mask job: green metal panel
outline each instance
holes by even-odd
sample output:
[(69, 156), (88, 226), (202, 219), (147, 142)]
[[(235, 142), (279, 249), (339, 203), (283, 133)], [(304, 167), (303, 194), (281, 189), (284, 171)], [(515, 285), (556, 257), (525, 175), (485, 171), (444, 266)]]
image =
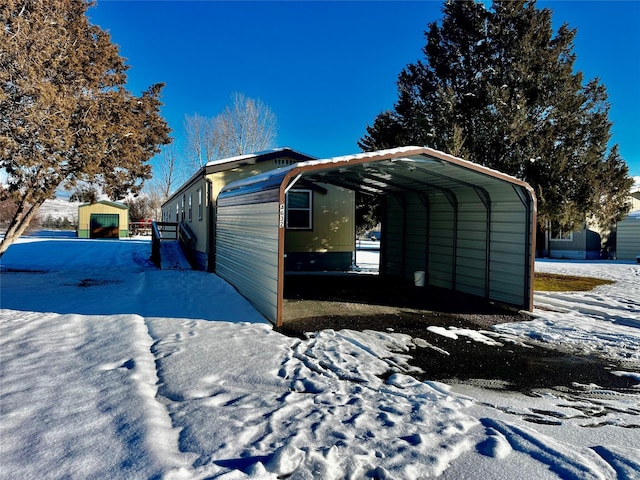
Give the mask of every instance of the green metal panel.
[(635, 262), (637, 256), (640, 255), (640, 216), (638, 217), (628, 217), (624, 220), (618, 223), (617, 232), (617, 258), (624, 260), (634, 260)]
[(120, 232), (119, 228), (120, 222), (120, 214), (100, 213), (94, 213), (90, 215), (90, 238), (120, 238)]
[(535, 227), (532, 223), (533, 205), (523, 202), (518, 193), (509, 183), (497, 183), (491, 188), (492, 204), (491, 219), (490, 270), (489, 275), (490, 281), (489, 290), (491, 299), (517, 305), (523, 305), (529, 295), (529, 266), (533, 253), (531, 247), (532, 237), (535, 233)]
[(385, 275), (402, 276), (403, 272), (404, 253), (403, 248), (403, 240), (405, 221), (403, 214), (403, 209), (399, 198), (388, 194), (384, 199), (383, 205), (384, 213), (381, 243), (380, 262), (380, 273)]
[(406, 216), (407, 225), (406, 226), (405, 250), (406, 254), (404, 277), (410, 280), (414, 279), (414, 272), (419, 271), (423, 271), (428, 272), (428, 245), (429, 221), (428, 200), (425, 195), (422, 195), (415, 192), (407, 192), (404, 196), (405, 200)]
[(442, 194), (436, 194), (429, 197), (431, 208), (430, 214), (429, 263), (429, 267), (428, 278), (431, 285), (447, 288), (453, 288), (454, 270), (454, 236), (455, 232), (454, 223), (454, 208), (446, 197)]
[(456, 271), (455, 286), (456, 290), (480, 296), (485, 296), (487, 288), (487, 264), (488, 260), (487, 239), (487, 222), (488, 208), (474, 189), (467, 189), (455, 193), (458, 200), (458, 221), (456, 251)]

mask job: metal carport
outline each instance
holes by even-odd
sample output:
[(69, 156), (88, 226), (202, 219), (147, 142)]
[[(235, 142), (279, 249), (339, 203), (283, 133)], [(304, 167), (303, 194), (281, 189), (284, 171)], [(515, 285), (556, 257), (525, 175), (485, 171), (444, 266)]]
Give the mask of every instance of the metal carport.
[(236, 287), (262, 314), (277, 326), (282, 325), (283, 287), (284, 282), (285, 194), (302, 178), (310, 182), (330, 184), (381, 196), (383, 208), (380, 274), (412, 279), (415, 271), (425, 271), (425, 284), (477, 295), (490, 301), (532, 310), (536, 211), (535, 194), (528, 184), (515, 178), (430, 148), (420, 147), (403, 147), (396, 149), (304, 162), (228, 184), (218, 196), (216, 240), (217, 248), (216, 273)]

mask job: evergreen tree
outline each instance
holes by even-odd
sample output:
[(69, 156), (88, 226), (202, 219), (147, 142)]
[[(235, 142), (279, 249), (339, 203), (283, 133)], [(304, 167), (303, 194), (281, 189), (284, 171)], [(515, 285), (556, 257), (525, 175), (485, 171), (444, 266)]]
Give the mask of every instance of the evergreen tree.
[(0, 246), (0, 256), (22, 234), (46, 199), (53, 198), (58, 187), (73, 188), (79, 181), (97, 184), (111, 199), (123, 198), (127, 192), (137, 192), (150, 174), (148, 161), (158, 150), (158, 145), (169, 143), (169, 127), (159, 114), (161, 84), (154, 85), (140, 96), (133, 95), (124, 88), (127, 67), (107, 33), (89, 23), (85, 12), (93, 4), (85, 0), (3, 0), (0, 7), (0, 166), (8, 174), (9, 189), (19, 205)]
[(69, 201), (72, 202), (90, 203), (92, 204), (98, 202), (99, 193), (94, 185), (79, 185), (73, 192), (70, 196)]
[(523, 179), (533, 186), (538, 198), (539, 226), (574, 230), (590, 215), (605, 226), (620, 219), (627, 212), (625, 203), (631, 184), (627, 167), (615, 146), (609, 149), (611, 123), (608, 118), (609, 107), (605, 87), (596, 79), (583, 83), (583, 73), (574, 71), (573, 42), (576, 32), (565, 24), (557, 32), (553, 32), (550, 9), (537, 9), (534, 0), (495, 1), (489, 10), (480, 2), (452, 1), (443, 6), (443, 22), (429, 24), (423, 51), (424, 59), (408, 66), (399, 75), (398, 84), (399, 98), (393, 110), (380, 113), (358, 144), (365, 151), (411, 144), (425, 145), (454, 154)]
[(4, 232), (4, 226), (9, 223), (14, 216), (17, 209), (17, 202), (11, 196), (9, 191), (0, 183), (0, 232)]

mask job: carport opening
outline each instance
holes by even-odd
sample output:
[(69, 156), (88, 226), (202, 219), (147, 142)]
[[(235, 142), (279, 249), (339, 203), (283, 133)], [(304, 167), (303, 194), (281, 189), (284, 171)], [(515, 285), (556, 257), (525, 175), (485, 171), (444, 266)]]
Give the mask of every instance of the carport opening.
[(285, 274), (282, 332), (303, 337), (304, 333), (326, 329), (347, 329), (400, 330), (420, 328), (433, 325), (479, 328), (488, 328), (499, 323), (522, 321), (530, 318), (526, 314), (515, 310), (510, 310), (479, 297), (434, 286), (416, 286), (413, 282), (397, 277), (345, 272), (303, 273)]
[[(381, 214), (382, 232), (378, 226), (376, 235), (364, 234), (356, 239), (351, 269), (347, 271), (307, 271), (287, 268), (284, 278), (282, 320), (281, 332), (305, 338), (305, 333), (327, 329), (364, 329), (405, 331), (422, 329), (428, 326), (453, 326), (461, 328), (490, 328), (494, 324), (531, 320), (527, 314), (505, 304), (493, 301), (485, 297), (431, 284), (428, 280), (427, 263), (423, 255), (428, 255), (425, 244), (434, 242), (428, 235), (442, 236), (447, 234), (433, 231), (421, 237), (414, 228), (417, 221), (414, 213), (411, 232), (402, 223), (410, 220), (404, 211), (385, 215)], [(381, 252), (385, 238), (393, 242), (392, 267), (380, 268)], [(445, 238), (446, 248), (451, 249), (451, 258), (444, 260), (455, 263), (455, 238)], [(383, 200), (384, 194), (377, 197), (381, 203), (398, 200), (400, 193)], [(431, 213), (427, 209), (419, 211), (425, 226)], [(402, 206), (406, 211), (406, 202), (398, 201)], [(391, 274), (386, 271), (390, 268), (395, 271)]]

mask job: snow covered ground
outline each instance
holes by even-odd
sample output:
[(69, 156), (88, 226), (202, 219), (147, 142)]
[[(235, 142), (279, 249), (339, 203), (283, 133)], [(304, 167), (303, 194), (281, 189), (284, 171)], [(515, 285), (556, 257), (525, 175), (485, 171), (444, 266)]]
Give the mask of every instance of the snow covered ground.
[[(640, 393), (606, 391), (596, 385), (582, 385), (583, 393), (562, 393), (556, 390), (521, 393), (414, 380), (408, 361), (412, 351), (426, 342), (393, 332), (330, 330), (313, 333), (307, 341), (279, 335), (231, 286), (212, 274), (187, 270), (156, 270), (149, 261), (150, 244), (140, 240), (110, 241), (23, 238), (2, 256), (0, 283), (0, 479), (108, 478), (225, 479), (414, 479), (438, 476), (447, 479), (640, 479)], [(611, 374), (640, 378), (640, 265), (611, 262), (542, 262), (537, 263), (537, 270), (612, 278), (617, 283), (586, 293), (536, 294), (535, 318), (529, 322), (500, 325), (489, 336), (496, 341), (537, 342), (626, 362), (626, 367), (613, 369)], [(486, 334), (459, 335), (460, 342), (487, 339)], [(376, 262), (363, 254), (357, 262), (371, 266)]]

